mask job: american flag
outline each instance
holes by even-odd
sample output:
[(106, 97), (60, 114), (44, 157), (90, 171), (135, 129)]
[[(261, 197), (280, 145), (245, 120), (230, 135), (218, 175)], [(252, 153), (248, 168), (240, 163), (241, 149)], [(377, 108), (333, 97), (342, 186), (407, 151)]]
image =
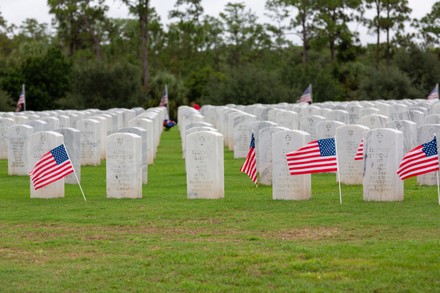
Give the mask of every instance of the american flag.
[(363, 160), (363, 147), (364, 143), (363, 139), (362, 139), (355, 155), (354, 160)]
[(329, 138), (327, 139), (315, 140), (302, 147), (295, 151), (286, 154), (287, 161), (289, 170), (291, 175), (296, 175), (316, 173), (333, 172), (337, 172), (337, 162), (335, 142), (335, 138)]
[(438, 84), (436, 84), (436, 85), (429, 95), (428, 96), (427, 98), (428, 100), (439, 99), (439, 91)]
[(308, 103), (312, 103), (312, 85), (310, 84), (303, 93), (299, 100), (297, 102), (301, 103), (304, 102)]
[(159, 106), (163, 107), (167, 107), (168, 105), (168, 97), (167, 88), (165, 88), (163, 92), (163, 93), (162, 97), (160, 101), (160, 105)]
[(73, 172), (74, 172), (73, 166), (67, 154), (64, 144), (62, 144), (43, 155), (40, 159), (36, 164), (33, 169), (29, 174), (33, 185), (36, 191), (37, 190), (47, 185), (63, 178)]
[(24, 107), (25, 103), (25, 95), (23, 90), (22, 90), (18, 100), (17, 103), (16, 108), (16, 112), (20, 112)]
[(257, 178), (256, 161), (255, 142), (254, 133), (252, 133), (251, 138), (250, 147), (245, 161), (240, 170), (242, 172), (247, 174), (252, 181), (256, 184), (257, 184)]
[(430, 142), (420, 145), (406, 153), (401, 162), (397, 171), (397, 175), (398, 174), (401, 180), (403, 180), (413, 176), (421, 175), (427, 173), (439, 170), (439, 166), (436, 136)]

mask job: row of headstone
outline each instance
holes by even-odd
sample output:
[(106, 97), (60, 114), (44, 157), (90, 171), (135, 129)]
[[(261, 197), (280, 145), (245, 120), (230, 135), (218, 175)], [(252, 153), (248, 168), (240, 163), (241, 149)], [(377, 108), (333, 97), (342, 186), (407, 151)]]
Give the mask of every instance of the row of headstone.
[(190, 199), (218, 199), (224, 197), (224, 136), (210, 123), (206, 122), (205, 118), (199, 111), (187, 106), (181, 106), (178, 110), (179, 132), (181, 137), (182, 147), (182, 156), (185, 160), (185, 165), (187, 184), (187, 197)]
[[(214, 125), (225, 138), (225, 146), (234, 151), (234, 158), (244, 158), (248, 151), (251, 131), (253, 131), (256, 139), (257, 165), (260, 184), (273, 185), (274, 199), (290, 199), (299, 199), (310, 198), (310, 182), (303, 178), (299, 179), (303, 184), (291, 183), (292, 177), (287, 171), (285, 153), (298, 148), (311, 140), (336, 137), (339, 163), (339, 172), (336, 179), (345, 184), (364, 184), (364, 200), (383, 200), (388, 201), (403, 200), (403, 183), (396, 173), (400, 161), (405, 153), (417, 146), (430, 140), (439, 131), (440, 123), (440, 104), (422, 100), (405, 101), (406, 105), (402, 105), (383, 102), (327, 103), (317, 106), (292, 106), (285, 103), (277, 105), (257, 105), (245, 106), (229, 105), (217, 107), (209, 106), (202, 107), (201, 112), (206, 116), (205, 120)], [(422, 185), (436, 185), (435, 173), (425, 175), (418, 176), (418, 183)], [(364, 139), (365, 156), (363, 161), (355, 161), (354, 156), (362, 139)], [(304, 142), (290, 149), (292, 137), (295, 142)], [(242, 148), (238, 147), (240, 138), (243, 140)], [(286, 186), (294, 188), (289, 190)], [(287, 190), (284, 194), (282, 190)]]
[[(131, 184), (129, 181), (124, 184), (113, 183), (132, 177), (136, 179), (138, 172), (141, 184), (148, 184), (147, 165), (153, 163), (163, 128), (162, 122), (166, 114), (165, 108), (153, 108), (145, 110), (139, 108), (130, 110), (122, 109), (114, 110), (119, 114), (113, 115), (100, 113), (92, 109), (88, 114), (89, 118), (84, 115), (75, 124), (75, 128), (66, 127), (58, 122), (56, 118), (48, 117), (47, 112), (15, 113), (7, 113), (8, 118), (0, 118), (1, 132), (1, 142), (6, 148), (6, 157), (8, 161), (8, 175), (28, 175), (36, 161), (35, 159), (59, 144), (64, 143), (75, 170), (76, 177), (72, 174), (67, 176), (55, 186), (62, 185), (66, 183), (77, 184), (81, 174), (80, 165), (99, 165), (102, 159), (107, 159), (107, 164), (112, 164), (107, 155), (110, 146), (111, 158), (116, 158), (114, 151), (115, 146), (113, 141), (109, 143), (110, 136), (118, 134), (134, 136), (140, 140), (140, 145), (131, 146), (136, 143), (126, 138), (115, 140), (119, 142), (128, 140), (127, 144), (122, 144), (122, 153), (125, 161), (125, 153), (128, 155), (134, 149), (137, 156), (134, 161), (138, 165), (140, 172), (134, 171), (122, 171), (108, 182), (107, 193), (109, 197), (114, 197), (112, 192), (115, 186), (122, 188)], [(38, 197), (42, 195), (49, 197), (57, 197), (64, 196), (64, 188), (54, 187), (48, 187), (49, 191), (45, 187), (40, 190), (31, 190), (31, 197)], [(139, 188), (129, 187), (126, 193), (122, 193), (122, 197), (139, 197)], [(25, 124), (15, 124), (14, 116), (25, 117), (25, 113), (33, 119), (21, 119)], [(111, 126), (114, 120), (110, 117), (117, 117), (115, 127)], [(123, 163), (120, 169), (125, 170)], [(124, 174), (131, 174), (125, 178)]]

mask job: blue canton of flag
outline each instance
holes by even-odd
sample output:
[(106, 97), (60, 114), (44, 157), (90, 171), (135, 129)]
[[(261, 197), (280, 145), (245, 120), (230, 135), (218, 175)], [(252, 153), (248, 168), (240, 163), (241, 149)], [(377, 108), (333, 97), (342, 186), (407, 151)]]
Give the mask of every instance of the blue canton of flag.
[(320, 155), (323, 156), (336, 156), (335, 140), (334, 138), (330, 138), (328, 139), (324, 139), (318, 140), (318, 144), (320, 149)]
[(436, 155), (438, 154), (437, 150), (437, 146), (436, 139), (435, 137), (433, 140), (427, 143), (423, 144), (422, 143), (423, 148), (423, 152), (427, 155), (425, 156), (431, 156)]
[(64, 162), (69, 159), (65, 150), (64, 145), (61, 145), (55, 148), (50, 151), (52, 154), (58, 166)]

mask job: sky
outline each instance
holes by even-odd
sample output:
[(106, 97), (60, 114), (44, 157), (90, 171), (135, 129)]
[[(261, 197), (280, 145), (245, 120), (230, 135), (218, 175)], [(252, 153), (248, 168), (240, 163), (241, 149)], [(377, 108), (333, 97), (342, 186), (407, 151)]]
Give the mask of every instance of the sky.
[[(41, 23), (51, 23), (51, 17), (48, 12), (47, 0), (0, 0), (0, 10), (1, 14), (10, 25), (12, 23), (18, 26), (27, 18), (34, 18)], [(271, 22), (265, 15), (265, 10), (264, 8), (266, 0), (202, 0), (205, 14), (211, 15), (217, 17), (228, 2), (239, 3), (244, 3), (248, 9), (256, 13), (260, 23)], [(413, 9), (411, 17), (419, 19), (431, 11), (432, 6), (437, 0), (409, 0), (409, 6)], [(151, 0), (151, 4), (156, 10), (160, 16), (163, 23), (169, 23), (168, 12), (173, 9), (176, 0)], [(125, 18), (129, 17), (128, 10), (121, 0), (106, 0), (106, 4), (110, 7), (108, 17)], [(364, 27), (351, 28), (359, 31), (362, 44), (371, 43), (375, 41), (375, 37), (368, 34)]]

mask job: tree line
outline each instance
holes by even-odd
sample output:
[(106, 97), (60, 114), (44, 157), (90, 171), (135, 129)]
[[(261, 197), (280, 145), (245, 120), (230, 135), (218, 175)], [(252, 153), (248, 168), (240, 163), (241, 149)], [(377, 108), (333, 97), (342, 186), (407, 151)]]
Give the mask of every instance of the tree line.
[[(353, 100), (424, 98), (440, 79), (439, 45), (440, 23), (440, 2), (435, 3), (428, 14), (420, 19), (412, 19), (408, 0), (266, 0), (266, 13), (271, 23), (261, 23), (253, 11), (242, 3), (227, 3), (218, 17), (205, 15), (201, 0), (176, 0), (174, 7), (169, 13), (169, 24), (164, 24), (149, 0), (119, 0), (121, 5), (127, 5), (132, 17), (125, 19), (109, 18), (107, 14), (109, 8), (103, 0), (48, 0), (47, 4), (52, 17), (53, 31), (48, 25), (29, 18), (18, 26), (7, 23), (0, 13), (0, 111), (10, 111), (14, 109), (22, 84), (26, 84), (27, 108), (31, 110), (130, 107), (138, 106), (149, 107), (158, 105), (165, 85), (167, 85), (172, 118), (178, 106), (195, 101), (206, 105), (295, 102), (309, 83), (313, 84), (315, 102)], [(375, 43), (363, 45), (354, 27), (364, 26), (375, 38)], [(292, 35), (300, 41), (294, 44)]]

